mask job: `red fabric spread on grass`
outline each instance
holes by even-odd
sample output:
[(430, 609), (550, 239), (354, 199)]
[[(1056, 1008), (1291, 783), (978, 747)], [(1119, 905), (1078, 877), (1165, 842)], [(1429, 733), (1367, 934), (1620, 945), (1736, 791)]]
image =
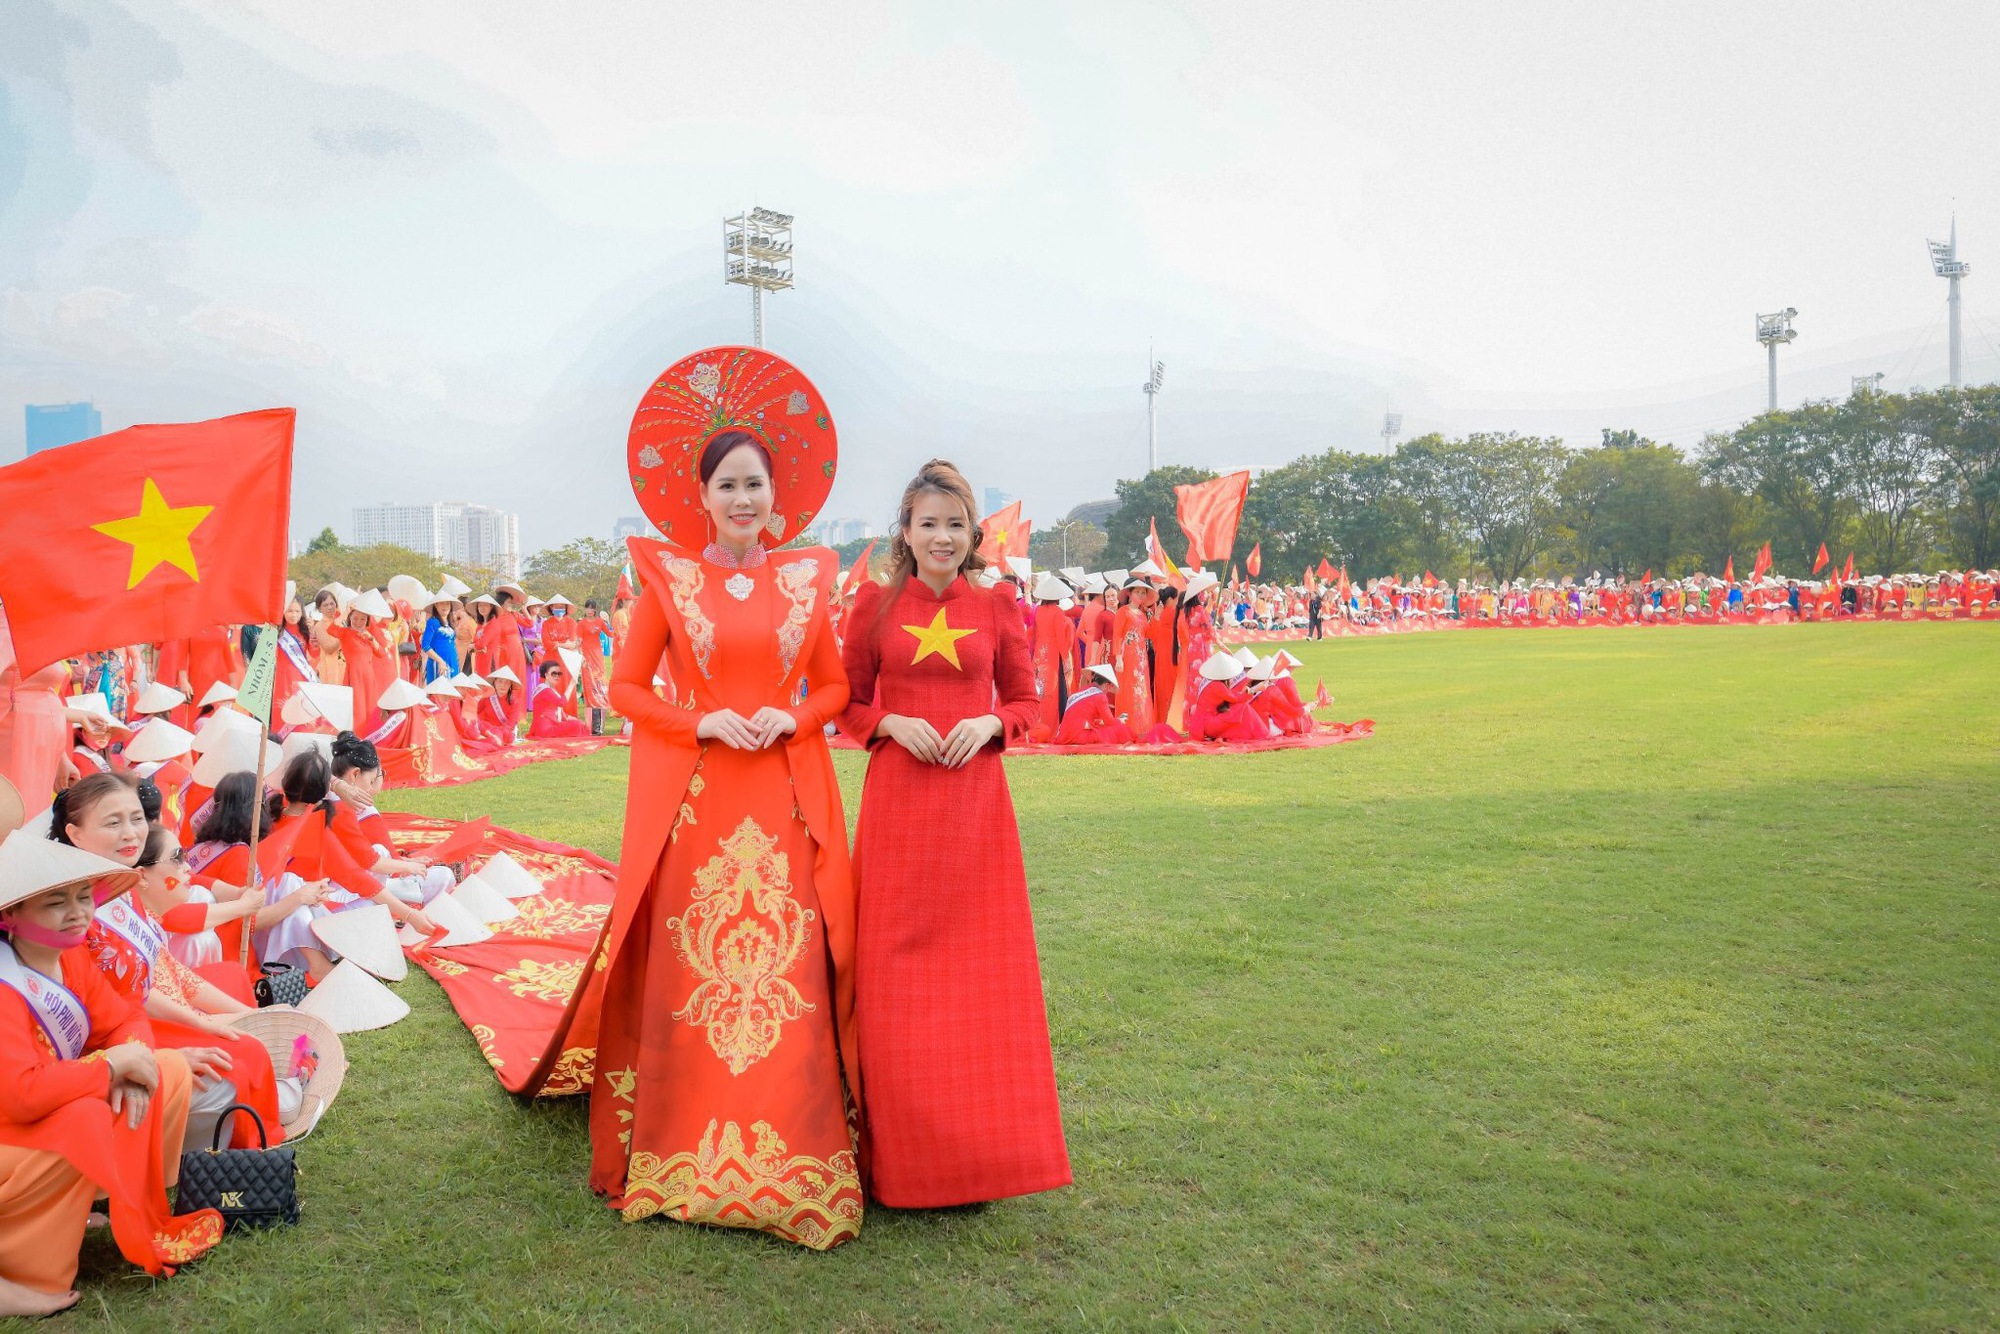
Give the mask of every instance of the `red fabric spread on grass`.
[[(1314, 734), (1290, 735), (1254, 741), (1215, 742), (1190, 740), (1172, 743), (1096, 744), (1068, 745), (1010, 742), (1007, 749), (1008, 756), (1127, 755), (1141, 756), (1164, 755), (1172, 756), (1195, 755), (1250, 754), (1274, 751), (1321, 748), (1372, 736), (1375, 723), (1371, 718), (1352, 722), (1320, 722)], [(836, 749), (861, 749), (855, 742), (842, 735), (829, 743)]]
[(474, 757), (458, 750), (450, 767), (441, 769), (433, 765), (421, 772), (408, 751), (398, 753), (384, 750), (383, 758), (388, 788), (404, 788), (449, 786), (499, 776), (536, 762), (584, 757), (610, 746), (630, 745), (624, 737), (583, 737), (562, 739), (523, 739), (484, 757)]

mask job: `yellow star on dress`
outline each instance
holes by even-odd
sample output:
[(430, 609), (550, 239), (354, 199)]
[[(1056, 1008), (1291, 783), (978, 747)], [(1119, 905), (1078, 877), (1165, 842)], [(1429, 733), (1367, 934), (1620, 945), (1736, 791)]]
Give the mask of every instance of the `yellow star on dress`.
[(160, 564), (174, 565), (198, 583), (200, 576), (190, 544), (190, 535), (211, 513), (214, 506), (169, 507), (154, 481), (149, 476), (144, 482), (140, 511), (136, 516), (94, 525), (94, 529), (132, 547), (128, 589), (135, 587)]
[(912, 664), (919, 663), (932, 654), (942, 656), (956, 669), (963, 670), (956, 649), (956, 641), (977, 633), (976, 628), (954, 629), (947, 624), (946, 609), (941, 607), (928, 627), (904, 625), (900, 628), (915, 636), (918, 642)]

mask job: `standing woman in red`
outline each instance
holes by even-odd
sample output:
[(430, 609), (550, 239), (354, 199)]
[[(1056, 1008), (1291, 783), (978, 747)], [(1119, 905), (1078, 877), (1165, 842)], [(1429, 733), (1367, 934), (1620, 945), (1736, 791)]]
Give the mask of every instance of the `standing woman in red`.
[(892, 573), (887, 586), (864, 583), (850, 615), (845, 662), (852, 697), (841, 726), (871, 750), (854, 850), (860, 914), (856, 947), (856, 1019), (861, 1032), (863, 1159), (871, 1198), (891, 1208), (945, 1207), (1053, 1189), (1070, 1181), (1019, 836), (1000, 751), (1036, 721), (1040, 707), (1020, 616), (1011, 600), (967, 582), (982, 567), (973, 493), (953, 465), (933, 459), (906, 488), (890, 550)]
[(385, 626), (394, 614), (383, 595), (372, 588), (359, 594), (347, 605), (346, 624), (329, 627), (325, 633), (340, 645), (346, 666), (346, 681), (353, 691), (355, 731), (368, 732), (381, 716), (377, 700), (397, 676), (396, 648)]
[[(833, 483), (836, 437), (815, 389), (794, 367), (756, 348), (715, 348), (682, 360), (652, 385), (636, 413), (627, 456), (640, 504), (668, 541), (628, 540), (644, 588), (610, 686), (613, 706), (634, 724), (628, 804), (606, 959), (591, 1102), (592, 1186), (631, 1222), (656, 1214), (710, 1225), (758, 1229), (811, 1249), (828, 1249), (859, 1234), (864, 1198), (843, 1093), (843, 1067), (857, 1097), (852, 1028), (854, 908), (844, 820), (824, 729), (849, 699), (828, 617), (840, 566), (828, 549), (766, 550), (806, 527)], [(663, 653), (671, 659), (681, 702), (670, 706), (651, 687)]]

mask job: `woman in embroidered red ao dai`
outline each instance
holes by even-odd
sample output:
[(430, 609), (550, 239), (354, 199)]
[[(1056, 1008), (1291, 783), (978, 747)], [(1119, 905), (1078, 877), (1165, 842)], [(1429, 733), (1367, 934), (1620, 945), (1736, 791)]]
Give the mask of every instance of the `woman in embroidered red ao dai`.
[(968, 583), (964, 572), (979, 568), (973, 494), (955, 467), (933, 460), (906, 491), (891, 552), (896, 572), (887, 588), (865, 583), (848, 618), (845, 663), (851, 693), (842, 728), (871, 750), (853, 854), (859, 909), (855, 946), (856, 1022), (861, 1038), (863, 1168), (871, 1199), (894, 1208), (944, 1207), (1053, 1189), (1070, 1182), (1020, 839), (999, 752), (1037, 720), (1040, 707), (1020, 612), (1012, 600)]

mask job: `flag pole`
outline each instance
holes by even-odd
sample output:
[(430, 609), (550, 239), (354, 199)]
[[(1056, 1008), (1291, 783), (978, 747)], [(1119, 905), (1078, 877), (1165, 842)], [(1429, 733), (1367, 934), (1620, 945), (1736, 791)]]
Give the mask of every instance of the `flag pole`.
[[(251, 890), (261, 890), (262, 877), (257, 860), (265, 806), (264, 765), (274, 693), (275, 656), (279, 631), (277, 625), (260, 626), (257, 647), (246, 670), (237, 702), (249, 704), (251, 715), (259, 721), (258, 742), (252, 768), (254, 795), (248, 849)], [(240, 937), (239, 964), (247, 969), (255, 920), (254, 912)]]

